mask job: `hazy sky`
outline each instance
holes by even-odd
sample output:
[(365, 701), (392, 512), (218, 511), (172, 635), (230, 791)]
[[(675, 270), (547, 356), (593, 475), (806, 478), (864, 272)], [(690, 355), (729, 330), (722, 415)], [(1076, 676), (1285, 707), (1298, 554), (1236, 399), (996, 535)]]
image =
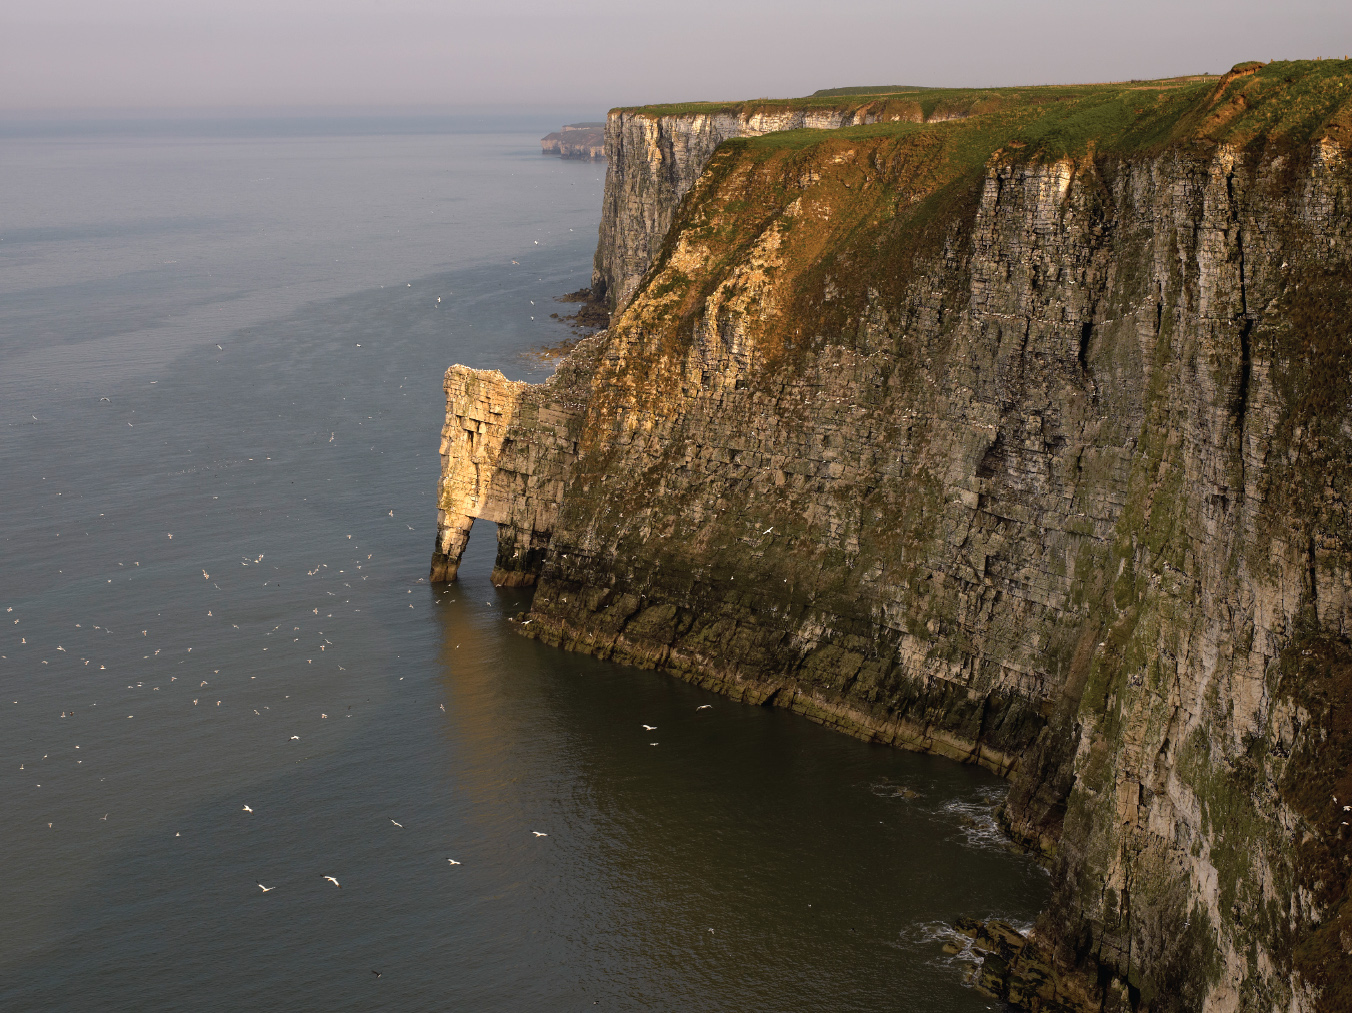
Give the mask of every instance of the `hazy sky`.
[(0, 5), (0, 108), (10, 110), (184, 107), (437, 106), (492, 103), (594, 105), (597, 110), (636, 102), (802, 95), (821, 87), (857, 84), (984, 85), (1108, 80), (1222, 71), (1241, 60), (1341, 56), (1352, 51), (1352, 0), (1074, 0), (931, 0), (921, 3), (874, 0), (689, 0), (659, 4), (616, 0), (508, 0), (472, 4), (449, 0), (5, 0)]

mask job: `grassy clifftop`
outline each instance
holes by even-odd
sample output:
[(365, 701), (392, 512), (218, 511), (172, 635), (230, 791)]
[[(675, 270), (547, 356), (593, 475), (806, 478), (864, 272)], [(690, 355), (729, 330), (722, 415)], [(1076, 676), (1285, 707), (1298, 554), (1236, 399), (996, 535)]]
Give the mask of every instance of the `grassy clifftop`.
[[(1352, 61), (1243, 62), (1224, 75), (1099, 84), (973, 89), (883, 87), (823, 90), (801, 99), (695, 102), (626, 107), (616, 111), (648, 116), (703, 115), (848, 108), (873, 115), (879, 122), (854, 129), (866, 136), (903, 134), (953, 120), (963, 120), (964, 148), (974, 155), (1012, 141), (1055, 157), (1084, 152), (1089, 145), (1121, 149), (1146, 148), (1174, 141), (1200, 139), (1245, 144), (1257, 138), (1308, 140), (1324, 129), (1345, 143), (1352, 140)], [(806, 145), (813, 135), (801, 139), (775, 134), (767, 143)], [(917, 125), (907, 117), (891, 120), (891, 115), (918, 110), (926, 122)]]

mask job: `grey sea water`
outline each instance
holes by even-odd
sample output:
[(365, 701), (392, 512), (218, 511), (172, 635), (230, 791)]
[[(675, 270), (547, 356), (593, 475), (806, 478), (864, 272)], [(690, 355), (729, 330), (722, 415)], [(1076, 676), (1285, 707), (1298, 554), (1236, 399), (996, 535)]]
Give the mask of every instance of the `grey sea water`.
[(0, 132), (0, 791), (0, 1010), (987, 1010), (995, 1004), (964, 985), (965, 965), (941, 952), (942, 923), (961, 914), (1029, 921), (1047, 894), (1043, 871), (1007, 847), (989, 812), (1004, 786), (983, 770), (863, 744), (777, 710), (745, 707), (666, 677), (552, 650), (516, 636), (506, 617), (527, 606), (528, 592), (492, 588), (493, 531), (477, 527), (456, 585), (428, 586), (444, 367), (455, 361), (540, 381), (552, 366), (531, 351), (568, 337), (553, 296), (588, 284), (604, 167), (540, 157), (535, 139), (558, 124), (548, 117), (497, 128), (482, 119), (93, 126)]

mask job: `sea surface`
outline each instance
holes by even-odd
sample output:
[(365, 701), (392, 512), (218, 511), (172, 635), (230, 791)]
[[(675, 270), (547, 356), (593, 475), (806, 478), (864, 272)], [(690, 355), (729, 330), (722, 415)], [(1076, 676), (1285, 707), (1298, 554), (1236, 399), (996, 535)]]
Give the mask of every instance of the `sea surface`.
[(605, 166), (541, 157), (536, 142), (557, 116), (478, 118), (125, 123), (0, 130), (0, 1010), (666, 1010), (981, 1011), (1000, 1006), (964, 984), (970, 964), (943, 952), (944, 924), (963, 914), (1029, 923), (1048, 893), (1043, 869), (1010, 849), (991, 815), (1005, 785), (978, 768), (860, 743), (780, 710), (747, 707), (667, 677), (550, 649), (516, 635), (508, 618), (528, 605), (529, 591), (492, 588), (493, 528), (477, 526), (455, 585), (429, 587), (444, 368), (455, 361), (539, 382), (553, 367), (537, 350), (569, 337), (556, 296), (588, 284)]

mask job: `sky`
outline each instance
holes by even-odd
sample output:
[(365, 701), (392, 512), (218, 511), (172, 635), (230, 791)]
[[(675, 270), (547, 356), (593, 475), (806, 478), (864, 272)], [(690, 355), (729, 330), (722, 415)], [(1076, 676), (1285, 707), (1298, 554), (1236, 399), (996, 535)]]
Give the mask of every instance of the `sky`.
[(502, 0), (474, 3), (446, 0), (5, 0), (0, 6), (0, 112), (180, 109), (422, 108), (541, 105), (606, 108), (647, 102), (797, 96), (825, 87), (871, 84), (966, 86), (1083, 82), (1221, 72), (1242, 61), (1341, 56), (1352, 52), (1352, 3), (1347, 0), (1024, 0), (891, 0), (671, 0), (659, 4), (636, 0)]

